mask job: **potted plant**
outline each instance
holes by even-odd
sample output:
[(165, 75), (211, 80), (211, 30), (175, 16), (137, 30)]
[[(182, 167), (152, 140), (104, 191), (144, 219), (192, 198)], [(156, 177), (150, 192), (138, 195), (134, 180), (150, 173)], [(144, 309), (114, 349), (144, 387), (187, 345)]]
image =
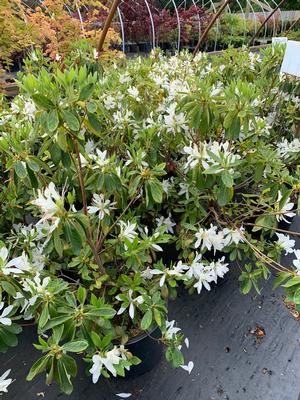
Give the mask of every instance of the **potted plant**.
[[(28, 380), (45, 371), (47, 384), (57, 380), (65, 394), (72, 391), (71, 377), (76, 376), (76, 362), (68, 353), (79, 353), (87, 364), (94, 383), (102, 376), (123, 376), (147, 357), (145, 351), (138, 353), (144, 342), (146, 352), (157, 343), (166, 345), (166, 358), (175, 367), (181, 367), (191, 373), (193, 362), (185, 363), (182, 344), (189, 344), (174, 321), (168, 321), (168, 298), (175, 298), (179, 282), (191, 292), (208, 289), (227, 273), (230, 261), (235, 261), (242, 269), (240, 280), (243, 294), (253, 287), (260, 292), (259, 279), (268, 278), (272, 267), (279, 272), (278, 284), (287, 281), (288, 298), (299, 304), (299, 252), (295, 251), (294, 268), (287, 269), (279, 263), (282, 252), (293, 253), (295, 242), (277, 226), (279, 221), (295, 215), (294, 204), (299, 192), (298, 143), (292, 132), (297, 128), (299, 83), (293, 79), (280, 80), (278, 74), (283, 50), (265, 50), (262, 57), (251, 54), (248, 50), (228, 50), (222, 57), (211, 60), (201, 53), (193, 60), (187, 52), (168, 58), (155, 50), (147, 60), (136, 59), (98, 68), (77, 54), (59, 64), (29, 60), (19, 82), (21, 93), (11, 104), (1, 99), (0, 138), (1, 160), (0, 286), (1, 290), (0, 330), (0, 351), (17, 344), (21, 318), (34, 324), (39, 337), (35, 347), (43, 353), (30, 370)], [(173, 244), (178, 248), (173, 258), (163, 257), (164, 246)]]

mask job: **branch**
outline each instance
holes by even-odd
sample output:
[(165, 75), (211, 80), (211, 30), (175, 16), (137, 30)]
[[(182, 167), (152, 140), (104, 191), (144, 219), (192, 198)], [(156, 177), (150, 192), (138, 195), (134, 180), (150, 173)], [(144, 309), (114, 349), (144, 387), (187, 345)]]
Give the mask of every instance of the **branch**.
[[(80, 185), (81, 192), (82, 196), (83, 208), (84, 214), (89, 218), (87, 206), (87, 198), (86, 194), (84, 181), (83, 172), (78, 145), (77, 139), (73, 137), (73, 141), (76, 154), (78, 162), (78, 169), (75, 161), (74, 163), (78, 174)], [(93, 242), (93, 236), (91, 228), (91, 227), (90, 223), (87, 229), (87, 240), (90, 247), (93, 253), (94, 258), (96, 263), (97, 264), (102, 275), (106, 275), (106, 271), (104, 267), (101, 259), (97, 251), (96, 245)]]

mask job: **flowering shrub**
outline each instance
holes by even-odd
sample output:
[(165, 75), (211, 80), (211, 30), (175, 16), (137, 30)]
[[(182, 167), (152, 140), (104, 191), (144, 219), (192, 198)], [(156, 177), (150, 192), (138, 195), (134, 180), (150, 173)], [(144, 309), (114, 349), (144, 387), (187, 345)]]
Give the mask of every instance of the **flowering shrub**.
[[(71, 377), (76, 376), (76, 363), (69, 353), (81, 353), (95, 384), (101, 376), (124, 376), (126, 370), (141, 361), (127, 349), (128, 341), (142, 332), (151, 332), (156, 325), (161, 332), (160, 341), (166, 345), (166, 358), (175, 367), (180, 366), (190, 373), (193, 367), (192, 360), (185, 365), (182, 343), (188, 346), (189, 342), (175, 322), (168, 320), (168, 298), (175, 298), (180, 283), (191, 292), (207, 290), (227, 273), (231, 260), (241, 267), (241, 291), (247, 294), (253, 286), (259, 293), (261, 279), (269, 278), (273, 266), (279, 273), (276, 285), (286, 282), (287, 300), (300, 304), (300, 252), (284, 227), (296, 213), (299, 189), (299, 83), (291, 78), (279, 79), (282, 49), (267, 50), (260, 56), (249, 53), (247, 49), (226, 51), (222, 57), (209, 60), (205, 54), (199, 54), (194, 60), (186, 53), (167, 58), (155, 51), (149, 59), (127, 61), (95, 73), (91, 65), (73, 65), (71, 60), (64, 62), (69, 66), (62, 71), (57, 63), (36, 69), (29, 63), (32, 72), (24, 74), (20, 81), (21, 94), (9, 104), (2, 99), (0, 121), (1, 178), (0, 251), (0, 351), (16, 345), (21, 326), (19, 319), (34, 321), (39, 337), (36, 346), (43, 354), (30, 369), (28, 381), (46, 370), (48, 384), (56, 380), (66, 394), (72, 391)], [(281, 253), (295, 253), (295, 260), (289, 269), (280, 264)], [(173, 246), (173, 254), (168, 257), (166, 245)]]
[[(103, 25), (108, 13), (108, 9), (102, 2), (98, 1), (85, 0), (77, 4), (76, 2), (63, 0), (42, 0), (35, 9), (28, 8), (19, 0), (8, 1), (6, 0), (0, 4), (0, 29), (1, 33), (0, 42), (0, 66), (9, 67), (13, 64), (13, 60), (17, 57), (22, 57), (29, 49), (36, 48), (42, 48), (44, 54), (51, 57), (52, 59), (64, 57), (83, 43), (87, 42), (92, 46), (96, 47), (101, 31), (100, 29)], [(105, 57), (116, 55), (116, 51), (109, 49), (110, 45), (114, 43), (119, 43), (120, 39), (118, 33), (112, 28), (110, 28), (104, 44)]]
[[(130, 1), (126, 1), (121, 4), (121, 9), (124, 19), (125, 37), (127, 41), (137, 42), (148, 41), (151, 36), (151, 20), (148, 8), (144, 1), (137, 1), (133, 3)], [(174, 10), (167, 9), (156, 7), (156, 0), (150, 0), (148, 3), (154, 25), (156, 39), (158, 43), (167, 42), (176, 42), (178, 34), (178, 23), (177, 16)], [(199, 33), (199, 22), (203, 30), (207, 21), (206, 11), (202, 8), (192, 5), (186, 9), (182, 7), (178, 7), (178, 13), (181, 29), (181, 43), (187, 43), (194, 39), (198, 39)]]

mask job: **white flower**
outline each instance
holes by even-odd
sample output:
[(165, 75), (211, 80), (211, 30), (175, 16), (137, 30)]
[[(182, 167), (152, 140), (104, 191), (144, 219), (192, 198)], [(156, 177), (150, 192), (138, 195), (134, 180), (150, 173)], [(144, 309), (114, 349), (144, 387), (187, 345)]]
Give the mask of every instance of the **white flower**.
[(282, 248), (284, 250), (286, 255), (294, 252), (295, 240), (290, 239), (290, 237), (291, 236), (278, 233), (276, 233), (276, 234), (278, 238), (277, 243), (281, 249)]
[(177, 104), (176, 103), (172, 103), (166, 111), (167, 113), (168, 114), (164, 116), (165, 127), (166, 126), (168, 132), (175, 133), (179, 132), (182, 130), (187, 130), (188, 128), (186, 124), (186, 120), (184, 114), (176, 111)]
[(40, 271), (44, 269), (45, 263), (47, 260), (43, 253), (43, 248), (37, 247), (36, 247), (32, 249), (32, 269), (35, 271)]
[(52, 294), (47, 290), (47, 288), (51, 280), (50, 277), (45, 277), (42, 281), (39, 274), (35, 274), (37, 275), (32, 279), (25, 279), (23, 283), (23, 290), (31, 294), (32, 296), (30, 300), (29, 298), (29, 305), (34, 305), (38, 297), (48, 296)]
[(210, 283), (215, 280), (215, 277), (211, 270), (208, 268), (203, 268), (203, 269), (199, 274), (198, 278), (198, 282), (195, 283), (194, 286), (197, 290), (198, 294), (200, 294), (202, 290), (203, 286), (209, 291), (211, 290)]
[(21, 274), (25, 272), (25, 271), (29, 271), (31, 270), (31, 266), (28, 259), (28, 256), (27, 256), (24, 251), (21, 256), (15, 258), (6, 263), (8, 256), (8, 250), (4, 247), (3, 246), (0, 250), (0, 268), (1, 272), (5, 275), (16, 274)]
[(242, 227), (238, 228), (240, 229), (232, 229), (226, 228), (223, 230), (224, 238), (225, 236), (225, 241), (227, 246), (233, 243), (237, 245), (239, 242), (243, 242), (242, 232), (246, 230)]
[[(127, 294), (127, 299), (129, 306), (129, 315), (131, 319), (134, 319), (135, 311), (135, 306), (137, 306), (143, 303), (144, 301), (143, 297), (141, 295), (136, 297), (137, 298), (132, 298), (133, 292), (133, 291), (134, 290), (130, 289)], [(117, 315), (121, 315), (125, 311), (127, 307), (123, 307), (123, 305), (119, 310), (117, 314)], [(119, 294), (116, 298), (117, 300), (122, 301), (122, 300)]]
[(88, 140), (85, 145), (85, 152), (90, 155), (91, 154), (92, 154), (95, 148), (95, 144), (93, 140)]
[(59, 62), (61, 60), (61, 56), (58, 54), (55, 55), (55, 60)]
[(195, 279), (199, 278), (200, 274), (202, 271), (204, 267), (203, 263), (201, 262), (202, 256), (201, 254), (197, 253), (196, 253), (195, 257), (192, 263), (188, 268), (186, 275), (188, 279), (197, 278)]
[(158, 229), (162, 226), (166, 228), (166, 232), (170, 232), (170, 233), (174, 234), (174, 232), (173, 227), (176, 226), (176, 222), (175, 224), (171, 219), (171, 215), (169, 212), (169, 216), (166, 218), (162, 216), (160, 218), (156, 218), (157, 225), (157, 229)]
[(62, 209), (64, 202), (63, 197), (57, 192), (55, 186), (53, 182), (51, 182), (48, 187), (43, 190), (38, 189), (38, 197), (34, 200), (31, 203), (37, 206), (41, 209), (44, 214), (41, 221), (50, 220), (57, 224), (59, 222), (59, 218), (55, 215)]
[(119, 79), (122, 84), (130, 82), (131, 78), (127, 73), (120, 75), (120, 78)]
[(214, 250), (214, 254), (217, 250), (222, 250), (226, 245), (226, 240), (224, 239), (224, 235), (222, 231), (221, 231), (217, 233), (217, 227), (211, 224), (210, 228), (209, 229), (205, 229), (201, 228), (199, 230), (195, 235), (197, 240), (195, 244), (195, 248), (199, 248), (201, 246), (202, 249), (206, 249), (210, 251), (213, 246)]
[(228, 264), (229, 263), (224, 263), (225, 257), (224, 255), (222, 258), (216, 261), (212, 262), (209, 266), (211, 269), (211, 270), (215, 272), (216, 276), (215, 282), (217, 281), (217, 277), (219, 277), (223, 278), (225, 274), (229, 271)]
[(34, 118), (36, 110), (35, 104), (31, 101), (25, 101), (24, 105), (23, 114), (28, 118), (26, 119), (32, 120)]
[(137, 226), (136, 223), (131, 223), (130, 221), (124, 222), (125, 221), (120, 221), (119, 224), (120, 228), (120, 232), (119, 237), (121, 240), (127, 239), (128, 241), (132, 243), (135, 238), (138, 234), (135, 230)]
[(154, 274), (153, 273), (151, 269), (149, 268), (151, 267), (147, 267), (146, 270), (142, 271), (141, 275), (144, 279), (148, 280), (152, 279)]
[(172, 340), (177, 333), (182, 330), (179, 328), (174, 326), (175, 322), (175, 320), (171, 320), (173, 321), (166, 321), (166, 330), (165, 335), (166, 339), (171, 340)]
[(91, 214), (99, 213), (99, 220), (103, 220), (105, 216), (106, 215), (110, 215), (110, 210), (116, 209), (113, 207), (116, 203), (115, 202), (111, 203), (110, 200), (105, 200), (103, 194), (97, 195), (99, 194), (93, 194), (92, 204), (93, 205), (88, 207), (88, 213)]
[(192, 371), (194, 367), (194, 365), (193, 361), (191, 361), (187, 364), (189, 365), (181, 365), (180, 367), (186, 371), (190, 374)]
[(293, 212), (290, 211), (294, 208), (294, 203), (291, 203), (290, 201), (290, 197), (288, 197), (282, 207), (280, 208), (279, 204), (283, 196), (282, 195), (281, 191), (278, 191), (278, 194), (277, 203), (275, 207), (277, 212), (279, 212), (276, 216), (277, 221), (279, 221), (283, 220), (288, 223), (292, 222), (284, 218), (287, 217), (291, 218), (295, 216), (296, 214)]
[(120, 350), (116, 347), (115, 346), (112, 350), (102, 355), (97, 354), (93, 356), (92, 361), (93, 361), (93, 365), (91, 369), (89, 371), (92, 375), (92, 380), (94, 384), (97, 383), (102, 371), (103, 367), (105, 367), (114, 377), (118, 376), (116, 371), (115, 366), (119, 364), (122, 359)]
[(168, 196), (170, 190), (173, 184), (173, 178), (168, 178), (170, 179), (164, 179), (162, 182), (162, 188), (163, 190), (167, 195)]
[(184, 342), (187, 348), (189, 348), (189, 339), (187, 338), (185, 338)]
[(139, 96), (139, 92), (137, 88), (135, 87), (129, 87), (127, 91), (130, 96), (130, 97), (134, 98), (138, 103), (139, 101), (140, 103), (141, 99)]
[(114, 97), (110, 95), (106, 96), (103, 100), (104, 106), (107, 110), (111, 110), (115, 108), (116, 106), (116, 102)]
[(174, 269), (165, 268), (164, 270), (156, 269), (151, 270), (151, 273), (154, 275), (162, 275), (161, 279), (160, 280), (160, 286), (161, 288), (164, 284), (167, 277), (170, 276), (180, 277), (184, 275), (183, 274), (188, 267), (181, 262), (183, 261), (179, 261), (173, 268)]
[(180, 189), (180, 191), (178, 193), (179, 197), (180, 195), (184, 195), (188, 201), (189, 197), (189, 185), (186, 183), (179, 183)]
[[(9, 307), (4, 308), (4, 302), (1, 302), (0, 305), (0, 311), (2, 310), (1, 314), (0, 315), (0, 325), (10, 326), (12, 323), (11, 319), (6, 316), (9, 315), (13, 308), (13, 305), (7, 306)], [(0, 382), (0, 386), (1, 388), (1, 384)]]
[(12, 382), (12, 378), (6, 379), (10, 373), (12, 371), (9, 369), (1, 376), (0, 377), (0, 392), (6, 393), (8, 392), (7, 388)]
[(96, 61), (99, 57), (99, 53), (94, 47), (93, 52), (93, 56)]
[(38, 58), (35, 52), (36, 51), (32, 51), (30, 57), (31, 55), (31, 59), (34, 61), (38, 61)]
[(91, 158), (95, 161), (96, 165), (94, 168), (94, 169), (99, 168), (102, 170), (110, 163), (110, 159), (105, 157), (107, 157), (107, 152), (106, 150), (104, 151), (103, 152), (98, 149), (96, 149), (96, 155), (90, 155)]
[(199, 163), (200, 165), (202, 160), (205, 156), (205, 148), (203, 145), (200, 150), (197, 145), (193, 143), (193, 147), (190, 143), (190, 146), (185, 146), (183, 149), (183, 153), (188, 155), (187, 161), (185, 165), (185, 170), (194, 169)]
[(296, 268), (299, 273), (300, 269), (300, 250), (294, 250), (294, 255), (295, 253), (296, 258), (297, 259), (293, 260), (293, 264)]

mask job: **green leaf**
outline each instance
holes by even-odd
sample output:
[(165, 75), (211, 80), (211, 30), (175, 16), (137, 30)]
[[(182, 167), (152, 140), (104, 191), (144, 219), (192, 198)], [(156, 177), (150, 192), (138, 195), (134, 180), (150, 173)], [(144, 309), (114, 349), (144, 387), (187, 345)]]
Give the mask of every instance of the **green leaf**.
[(87, 292), (85, 288), (84, 287), (80, 286), (77, 291), (77, 298), (79, 302), (79, 303), (84, 304), (87, 296)]
[(74, 377), (77, 375), (77, 368), (76, 361), (71, 357), (69, 355), (63, 354), (62, 359), (62, 360), (64, 364), (68, 374)]
[(47, 122), (48, 130), (51, 132), (55, 132), (58, 127), (59, 123), (59, 119), (58, 114), (56, 109), (54, 109), (50, 111), (48, 115)]
[(149, 309), (144, 315), (141, 321), (141, 328), (142, 330), (146, 330), (151, 326), (152, 322), (152, 318), (153, 318), (151, 309), (150, 311)]
[(26, 378), (27, 381), (30, 381), (35, 378), (35, 376), (44, 371), (46, 367), (49, 360), (50, 356), (46, 355), (37, 360), (32, 366)]
[(89, 99), (92, 94), (94, 89), (94, 84), (92, 83), (90, 83), (84, 87), (81, 91), (79, 96), (79, 100), (81, 101), (85, 101), (85, 100)]
[(288, 288), (293, 286), (298, 285), (300, 284), (300, 276), (297, 276), (291, 279), (284, 285), (283, 286), (283, 287)]
[(1, 285), (4, 291), (10, 295), (10, 296), (15, 297), (16, 295), (16, 290), (14, 286), (10, 283), (5, 281), (1, 281)]
[(29, 168), (27, 162), (26, 164), (26, 168), (29, 179), (31, 184), (34, 189), (37, 189), (39, 185), (38, 182), (38, 181), (33, 171)]
[(59, 359), (57, 362), (57, 369), (60, 387), (63, 392), (69, 395), (70, 394), (71, 394), (73, 390), (73, 386), (71, 382), (70, 377), (66, 370), (66, 366), (64, 363), (63, 359)]
[(48, 306), (46, 305), (44, 305), (42, 312), (40, 315), (38, 323), (39, 327), (40, 328), (42, 329), (48, 321), (50, 317), (49, 312)]
[(233, 186), (234, 182), (232, 177), (229, 171), (225, 170), (223, 172), (222, 170), (221, 177), (222, 181), (227, 188), (229, 188)]
[(250, 291), (252, 287), (252, 283), (251, 279), (247, 279), (243, 281), (241, 286), (241, 290), (244, 295), (248, 294)]
[(66, 315), (62, 316), (59, 316), (52, 319), (48, 321), (46, 325), (44, 326), (43, 331), (45, 331), (55, 327), (63, 324), (68, 321), (72, 319), (74, 317), (71, 315)]
[(67, 343), (62, 346), (62, 349), (67, 352), (71, 352), (78, 353), (84, 351), (88, 346), (88, 342), (85, 340), (78, 339), (71, 342)]
[(88, 116), (88, 120), (91, 126), (96, 132), (100, 132), (102, 128), (101, 124), (98, 119), (94, 114), (90, 113), (88, 113), (87, 116)]
[(66, 240), (70, 243), (73, 251), (75, 255), (79, 255), (80, 251), (82, 247), (82, 243), (80, 235), (77, 231), (75, 227), (71, 224), (67, 222), (66, 222), (64, 226), (64, 232)]
[(156, 309), (154, 309), (154, 317), (156, 322), (159, 327), (163, 326), (162, 325), (162, 315), (160, 311)]
[(184, 364), (184, 358), (182, 354), (178, 348), (173, 348), (169, 347), (166, 352), (166, 357), (167, 361), (169, 361), (174, 368), (178, 368), (180, 366)]
[(111, 318), (115, 316), (116, 312), (111, 306), (102, 306), (91, 310), (86, 313), (87, 316), (94, 317), (102, 317)]
[(40, 171), (40, 167), (38, 163), (37, 162), (30, 158), (29, 158), (25, 160), (27, 161), (26, 162), (29, 168), (34, 172), (38, 172)]
[(7, 346), (12, 347), (13, 347), (17, 346), (18, 342), (17, 336), (16, 335), (9, 332), (9, 326), (7, 330), (5, 326), (4, 327), (0, 325), (0, 341), (1, 343), (1, 339)]
[(291, 273), (289, 272), (281, 272), (275, 279), (273, 285), (273, 290), (274, 290), (280, 286), (284, 281), (291, 277)]
[(17, 175), (20, 179), (23, 179), (27, 177), (27, 172), (25, 167), (22, 161), (17, 161), (14, 165), (14, 169)]
[(62, 239), (59, 234), (58, 229), (55, 229), (52, 234), (53, 241), (54, 243), (54, 247), (59, 256), (62, 257), (63, 253), (63, 243)]
[(75, 114), (67, 110), (63, 110), (62, 112), (63, 118), (66, 123), (71, 130), (75, 132), (79, 131), (80, 127), (80, 123), (78, 119)]
[(47, 109), (51, 109), (54, 108), (54, 105), (52, 101), (43, 95), (39, 94), (33, 94), (32, 97), (33, 100), (39, 107)]
[(163, 192), (161, 184), (157, 181), (149, 181), (149, 185), (150, 187), (151, 193), (153, 200), (157, 203), (161, 203), (162, 201), (163, 196)]
[(217, 201), (218, 199), (218, 204), (222, 207), (229, 203), (231, 200), (233, 196), (234, 192), (232, 187), (230, 188), (229, 188), (222, 186), (221, 185), (218, 191), (218, 196)]
[(295, 304), (300, 304), (300, 288), (298, 288), (295, 292), (294, 294), (293, 301)]

